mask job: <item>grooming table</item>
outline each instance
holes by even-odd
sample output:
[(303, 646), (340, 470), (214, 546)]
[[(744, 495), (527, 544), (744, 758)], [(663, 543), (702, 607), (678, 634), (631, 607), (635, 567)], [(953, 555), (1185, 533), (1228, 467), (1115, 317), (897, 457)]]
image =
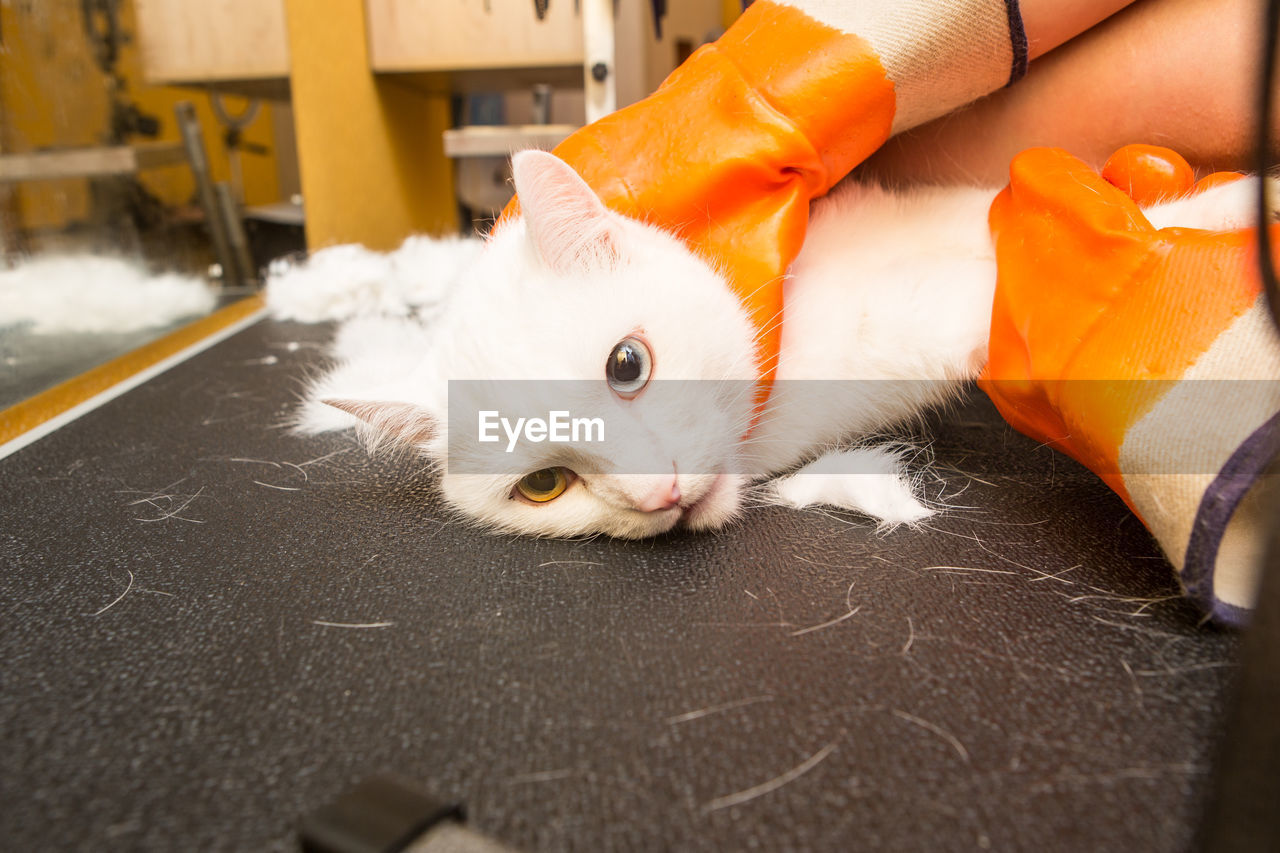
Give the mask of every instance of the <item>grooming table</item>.
[(958, 507), (921, 528), (880, 533), (865, 519), (842, 513), (760, 508), (718, 535), (675, 534), (649, 541), (541, 541), (484, 535), (452, 519), (430, 494), (430, 478), (411, 463), (369, 458), (349, 435), (297, 438), (282, 428), (304, 375), (320, 363), (330, 328), (257, 322), (0, 461), (0, 751), (4, 756), (0, 841), (9, 850), (296, 850), (298, 820), (371, 774), (390, 770), (465, 808), (470, 828), (521, 850), (614, 849), (1180, 850), (1190, 845), (1206, 799), (1240, 636), (1202, 625), (1144, 528), (1092, 474), (1008, 429), (979, 394), (930, 425), (938, 481), (926, 489)]

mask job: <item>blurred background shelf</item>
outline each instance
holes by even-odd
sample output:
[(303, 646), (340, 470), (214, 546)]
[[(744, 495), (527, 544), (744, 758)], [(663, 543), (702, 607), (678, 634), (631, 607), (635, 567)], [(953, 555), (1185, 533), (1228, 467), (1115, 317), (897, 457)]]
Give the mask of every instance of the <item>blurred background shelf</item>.
[(579, 4), (565, 0), (549, 3), (544, 19), (539, 20), (529, 0), (366, 0), (371, 70), (376, 72), (435, 71), (500, 68), (571, 66), (581, 67), (584, 57), (584, 43)]
[(195, 3), (184, 0), (134, 0), (137, 12), (139, 45), (147, 81), (154, 84), (183, 85), (221, 84), (230, 88), (241, 86), (257, 88), (275, 84), (283, 91), (290, 72), (290, 59), (283, 0), (205, 0)]
[[(698, 45), (717, 36), (739, 2), (696, 0), (671, 5), (657, 23), (651, 0), (550, 0), (540, 17), (531, 0), (331, 0), (320, 7), (312, 0), (136, 0), (139, 48), (147, 81), (269, 99), (296, 138), (297, 153), (289, 152), (307, 208), (307, 240), (310, 247), (356, 241), (389, 249), (409, 233), (457, 231), (459, 220), (490, 216), (510, 192), (500, 163), (461, 162), (451, 166), (449, 158), (505, 157), (523, 147), (553, 147), (573, 129), (610, 110), (645, 97)], [(509, 126), (502, 131), (457, 126), (479, 123), (467, 98), (479, 94), (501, 99), (501, 106), (482, 122)], [(531, 90), (551, 87), (550, 103), (536, 116)], [(532, 130), (520, 126), (539, 120), (559, 126), (554, 130)]]
[(162, 167), (186, 162), (185, 148), (179, 143), (143, 143), (134, 145), (104, 146), (0, 155), (0, 182), (38, 181), (111, 175), (132, 174), (145, 169)]
[(515, 151), (528, 148), (550, 149), (559, 143), (578, 127), (570, 124), (535, 124), (508, 126), (467, 126), (444, 131), (444, 149), (447, 156), (452, 157), (508, 156)]

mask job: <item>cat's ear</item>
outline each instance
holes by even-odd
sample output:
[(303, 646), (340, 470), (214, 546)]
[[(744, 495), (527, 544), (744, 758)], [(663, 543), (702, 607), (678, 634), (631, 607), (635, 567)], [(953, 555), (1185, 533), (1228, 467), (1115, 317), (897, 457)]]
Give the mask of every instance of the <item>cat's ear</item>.
[(619, 257), (619, 235), (616, 221), (588, 184), (564, 161), (545, 151), (529, 150), (516, 153), (511, 162), (517, 195), (531, 240), (538, 254), (550, 269), (564, 273), (615, 265)]
[(389, 438), (398, 443), (414, 446), (426, 443), (436, 434), (436, 419), (426, 410), (408, 403), (328, 398), (319, 401), (354, 416), (361, 421), (371, 451), (375, 449), (380, 438)]

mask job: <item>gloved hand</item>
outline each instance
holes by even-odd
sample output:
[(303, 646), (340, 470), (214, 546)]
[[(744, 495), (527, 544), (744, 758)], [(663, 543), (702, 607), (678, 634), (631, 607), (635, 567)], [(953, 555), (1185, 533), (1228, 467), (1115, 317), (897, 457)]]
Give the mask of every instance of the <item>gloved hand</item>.
[[(1270, 454), (1280, 442), (1280, 343), (1263, 298), (1256, 266), (1256, 228), (1222, 232), (1152, 226), (1132, 198), (1077, 159), (1058, 149), (1031, 149), (1011, 163), (1011, 183), (994, 201), (989, 217), (999, 264), (988, 361), (979, 383), (1014, 428), (1072, 456), (1101, 476), (1145, 522), (1179, 572), (1188, 593), (1219, 619), (1238, 622), (1252, 604), (1261, 539), (1251, 528), (1258, 498), (1254, 486)], [(1127, 187), (1126, 167), (1114, 158), (1104, 173)], [(1186, 189), (1188, 171), (1173, 170), (1168, 189)]]
[(1003, 2), (952, 4), (943, 9), (884, 0), (843, 5), (797, 0), (756, 0), (718, 41), (695, 52), (653, 95), (571, 134), (554, 152), (576, 169), (612, 209), (674, 231), (726, 273), (756, 326), (761, 379), (767, 384), (775, 366), (781, 332), (782, 276), (804, 242), (810, 200), (824, 193), (895, 132), (946, 112), (1005, 84), (1025, 67), (1026, 40)]

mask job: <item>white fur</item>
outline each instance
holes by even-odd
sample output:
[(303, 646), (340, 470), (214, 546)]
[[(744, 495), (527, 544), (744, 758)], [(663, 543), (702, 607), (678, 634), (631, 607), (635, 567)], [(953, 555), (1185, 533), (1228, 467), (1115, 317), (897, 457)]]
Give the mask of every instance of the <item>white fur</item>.
[[(1258, 177), (1249, 177), (1218, 186), (1200, 194), (1164, 202), (1143, 211), (1147, 218), (1155, 228), (1178, 227), (1221, 231), (1253, 227), (1257, 222)], [(1276, 182), (1271, 180), (1269, 200), (1274, 200)]]
[(803, 466), (796, 472), (774, 481), (772, 485), (782, 503), (797, 508), (825, 505), (855, 510), (890, 524), (913, 523), (932, 515), (934, 511), (923, 506), (914, 494), (900, 457), (895, 453), (883, 447), (866, 447), (828, 453)]
[(268, 308), (277, 319), (316, 322), (366, 316), (411, 316), (428, 317), (441, 307), (457, 275), (479, 250), (481, 241), (458, 238), (434, 239), (413, 235), (391, 254), (376, 253), (358, 245), (341, 245), (318, 250), (302, 264), (287, 258), (274, 261), (268, 269), (269, 286), (267, 290)]
[[(984, 364), (996, 267), (985, 218), (994, 190), (957, 187), (894, 191), (848, 182), (814, 205), (807, 240), (785, 286), (785, 322), (775, 388), (754, 427), (748, 383), (757, 375), (752, 326), (722, 278), (671, 236), (606, 210), (571, 170), (549, 154), (518, 154), (512, 166), (525, 217), (503, 224), (486, 243), (409, 241), (393, 255), (379, 256), (354, 247), (336, 247), (273, 275), (268, 300), (278, 316), (308, 319), (371, 315), (343, 327), (335, 345), (336, 367), (313, 383), (298, 417), (301, 432), (350, 427), (355, 412), (440, 465), (442, 494), (463, 515), (494, 529), (536, 535), (650, 536), (680, 524), (695, 529), (716, 528), (735, 517), (751, 480), (787, 474), (763, 492), (774, 500), (795, 507), (820, 504), (852, 509), (891, 524), (917, 522), (932, 513), (917, 499), (899, 454), (887, 446), (840, 448), (887, 430), (952, 397)], [(483, 458), (447, 459), (449, 379), (583, 379), (581, 409), (614, 411), (626, 436), (612, 459), (583, 446), (572, 448), (578, 480), (554, 501), (535, 505), (512, 496), (519, 474), (566, 463), (543, 446), (521, 446), (510, 475), (459, 473), (484, 469)], [(657, 405), (645, 395), (621, 400), (602, 381), (605, 359), (617, 341), (638, 333), (652, 345), (655, 378), (730, 381), (709, 406)], [(1152, 221), (1232, 228), (1248, 222), (1249, 192), (1237, 183), (1155, 209)], [(681, 498), (677, 506), (651, 511), (639, 509), (646, 495), (669, 488), (673, 473)], [(536, 399), (548, 383), (528, 383), (531, 407), (565, 402)], [(480, 384), (468, 384), (456, 394), (482, 395)], [(479, 400), (454, 399), (471, 410)], [(381, 413), (359, 401), (386, 404)]]
[[(757, 470), (783, 471), (814, 455), (814, 449), (892, 428), (953, 396), (984, 364), (996, 265), (985, 222), (993, 191), (965, 187), (925, 188), (896, 192), (848, 181), (814, 207), (806, 242), (787, 283), (777, 387), (766, 416), (748, 444)], [(820, 393), (809, 386), (812, 380), (836, 380)]]
[(201, 279), (177, 274), (152, 275), (140, 264), (117, 258), (89, 255), (44, 257), (27, 261), (10, 270), (0, 270), (0, 328), (28, 324), (32, 333), (45, 334), (66, 332), (121, 333), (166, 325), (185, 317), (208, 313), (217, 302), (213, 290)]

